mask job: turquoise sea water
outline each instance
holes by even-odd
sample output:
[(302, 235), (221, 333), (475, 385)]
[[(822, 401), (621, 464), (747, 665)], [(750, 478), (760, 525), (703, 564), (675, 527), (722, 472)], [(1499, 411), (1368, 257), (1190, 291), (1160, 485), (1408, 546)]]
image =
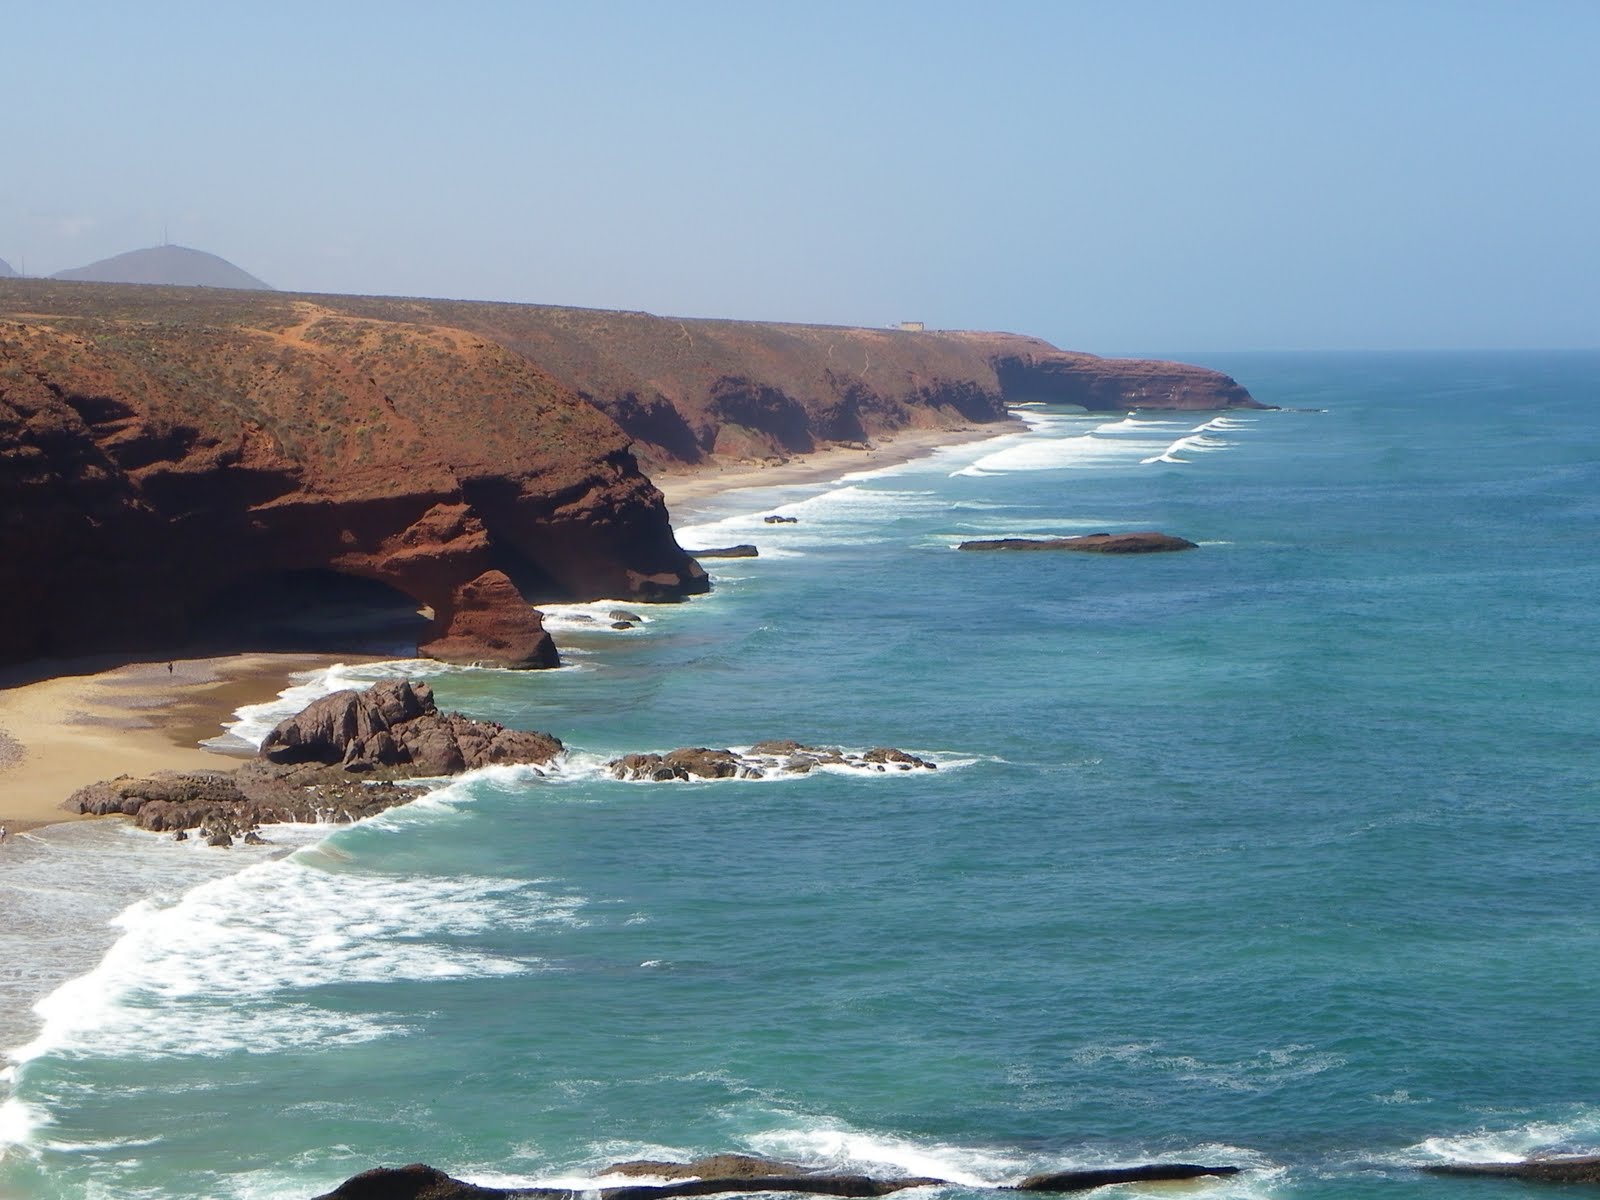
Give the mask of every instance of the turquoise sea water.
[[(1041, 1169), (1173, 1159), (1251, 1167), (1185, 1194), (1223, 1198), (1525, 1195), (1524, 1185), (1421, 1177), (1415, 1164), (1600, 1149), (1600, 857), (1600, 609), (1600, 355), (1210, 356), (1265, 401), (1307, 411), (1108, 417), (1029, 409), (1030, 431), (826, 486), (734, 493), (675, 519), (686, 546), (757, 541), (761, 559), (711, 562), (717, 591), (685, 605), (641, 608), (641, 629), (605, 630), (606, 605), (554, 611), (569, 670), (531, 674), (427, 668), (442, 705), (559, 734), (572, 752), (555, 774), (495, 769), (357, 828), (279, 831), (279, 857), (176, 847), (105, 825), (92, 838), (146, 865), (145, 899), (121, 915), (111, 953), (22, 1022), (0, 1118), (0, 1196), (306, 1198), (371, 1165), (423, 1160), (482, 1183), (588, 1182), (611, 1160), (741, 1150), (878, 1173), (929, 1173), (975, 1189)], [(624, 751), (741, 744), (776, 736), (861, 749), (889, 743), (938, 759), (940, 771), (659, 785), (610, 782), (598, 764)], [(1187, 535), (1198, 552), (1126, 558), (955, 553), (961, 538), (1144, 528)], [(96, 847), (41, 841), (1, 866), (16, 879), (89, 872)], [(304, 681), (314, 691), (400, 667), (365, 668)]]

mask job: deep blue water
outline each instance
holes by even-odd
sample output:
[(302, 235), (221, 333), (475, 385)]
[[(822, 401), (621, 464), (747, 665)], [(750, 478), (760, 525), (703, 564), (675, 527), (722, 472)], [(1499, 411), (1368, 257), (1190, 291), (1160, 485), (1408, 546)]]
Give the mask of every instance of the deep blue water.
[[(1251, 1167), (1193, 1192), (1210, 1198), (1521, 1195), (1520, 1185), (1420, 1177), (1419, 1163), (1600, 1149), (1599, 772), (1600, 354), (1212, 356), (1264, 401), (1303, 411), (1111, 417), (1032, 409), (1031, 431), (832, 485), (727, 494), (706, 510), (675, 514), (685, 545), (757, 541), (762, 558), (713, 563), (716, 593), (685, 605), (644, 608), (641, 630), (606, 631), (603, 605), (554, 612), (571, 670), (538, 674), (428, 669), (442, 705), (559, 734), (573, 751), (558, 775), (496, 770), (357, 828), (283, 833), (300, 851), (194, 887), (165, 889), (124, 916), (120, 942), (93, 975), (44, 1002), (42, 1038), (16, 1055), (12, 1097), (0, 1113), (0, 1196), (305, 1198), (370, 1165), (424, 1160), (479, 1182), (587, 1180), (615, 1159), (744, 1150), (881, 1173), (911, 1170), (978, 1186), (1046, 1168), (1178, 1158)], [(855, 748), (891, 744), (936, 757), (940, 771), (652, 785), (608, 781), (598, 764), (626, 750), (740, 745), (775, 736)], [(956, 553), (961, 538), (1145, 528), (1189, 536), (1199, 551), (1127, 558)]]

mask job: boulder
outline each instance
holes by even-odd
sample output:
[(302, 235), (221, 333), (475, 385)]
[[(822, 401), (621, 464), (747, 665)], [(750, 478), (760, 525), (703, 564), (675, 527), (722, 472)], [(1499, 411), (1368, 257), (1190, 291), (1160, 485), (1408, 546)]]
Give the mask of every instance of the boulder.
[(1198, 548), (1196, 543), (1183, 538), (1154, 531), (1143, 531), (1118, 534), (1102, 533), (1051, 539), (1034, 539), (1012, 538), (964, 541), (957, 548), (966, 551), (1034, 551), (1057, 550), (1107, 554), (1122, 554), (1178, 551)]
[(364, 773), (383, 772), (389, 777), (445, 775), (496, 763), (546, 763), (562, 750), (560, 741), (548, 735), (507, 729), (498, 723), (471, 720), (458, 714), (440, 714), (428, 684), (389, 679), (362, 691), (346, 690), (318, 699), (300, 713), (279, 723), (264, 739), (259, 754), (273, 763), (339, 765), (344, 771)]

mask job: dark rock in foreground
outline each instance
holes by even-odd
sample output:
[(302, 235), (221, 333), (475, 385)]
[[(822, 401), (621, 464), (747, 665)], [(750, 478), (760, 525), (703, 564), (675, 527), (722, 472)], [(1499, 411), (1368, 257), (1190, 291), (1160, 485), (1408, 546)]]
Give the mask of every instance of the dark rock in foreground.
[(359, 820), (415, 798), (425, 789), (396, 780), (453, 774), (490, 764), (547, 763), (564, 749), (558, 739), (542, 733), (510, 730), (494, 722), (475, 721), (455, 713), (439, 713), (428, 685), (392, 679), (362, 691), (345, 690), (322, 698), (277, 726), (265, 740), (258, 759), (230, 772), (163, 772), (144, 778), (124, 776), (80, 789), (65, 803), (68, 810), (93, 815), (126, 814), (141, 828), (157, 832), (199, 829), (212, 845), (227, 845), (262, 824)]
[(661, 782), (720, 778), (761, 779), (772, 773), (805, 774), (820, 766), (847, 766), (855, 769), (885, 771), (937, 770), (937, 764), (895, 748), (879, 747), (858, 754), (833, 747), (806, 746), (794, 741), (762, 741), (743, 754), (727, 749), (681, 748), (665, 754), (635, 753), (612, 760), (606, 765), (612, 776), (620, 780)]
[[(644, 1176), (674, 1181), (666, 1184), (643, 1184), (599, 1189), (599, 1200), (670, 1200), (674, 1197), (775, 1192), (872, 1198), (911, 1188), (949, 1186), (947, 1181), (926, 1177), (875, 1178), (861, 1175), (812, 1172), (796, 1165), (737, 1154), (723, 1154), (683, 1163), (642, 1160), (617, 1164), (603, 1171), (604, 1175)], [(576, 1200), (596, 1194), (553, 1188), (495, 1189), (468, 1184), (422, 1163), (399, 1168), (379, 1168), (356, 1176), (315, 1200)], [(1078, 1192), (1119, 1183), (1178, 1180), (1237, 1174), (1237, 1166), (1211, 1167), (1188, 1164), (1147, 1164), (1129, 1167), (1059, 1172), (1031, 1176), (1016, 1187), (993, 1190), (1048, 1192)]]
[(1475, 1176), (1518, 1179), (1556, 1184), (1584, 1183), (1589, 1184), (1600, 1184), (1600, 1155), (1562, 1158), (1536, 1159), (1507, 1163), (1438, 1164), (1421, 1167), (1425, 1173), (1452, 1176)]
[(1227, 1176), (1239, 1173), (1240, 1168), (1232, 1166), (1213, 1167), (1191, 1164), (1147, 1164), (1130, 1167), (1090, 1169), (1038, 1174), (1027, 1178), (1014, 1190), (1057, 1193), (1083, 1191), (1114, 1184), (1136, 1182), (1184, 1180), (1212, 1176)]
[(728, 547), (686, 551), (694, 559), (712, 558), (747, 558), (759, 556), (758, 548), (752, 544), (741, 544)]
[(763, 517), (763, 521), (767, 524), (796, 524), (800, 521), (797, 517), (774, 514)]
[(1143, 553), (1185, 550), (1198, 548), (1196, 543), (1183, 538), (1153, 531), (1143, 531), (1118, 534), (1101, 533), (1054, 539), (1030, 539), (1014, 538), (966, 541), (959, 544), (958, 549), (974, 551), (1030, 551), (1059, 550), (1109, 554)]

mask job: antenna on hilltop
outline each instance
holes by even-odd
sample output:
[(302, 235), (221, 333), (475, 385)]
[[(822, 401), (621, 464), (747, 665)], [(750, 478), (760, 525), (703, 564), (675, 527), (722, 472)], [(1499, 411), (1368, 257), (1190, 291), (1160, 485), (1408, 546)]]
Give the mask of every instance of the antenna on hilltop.
[(170, 239), (168, 231), (168, 226), (166, 222), (163, 223), (163, 246), (170, 246)]

